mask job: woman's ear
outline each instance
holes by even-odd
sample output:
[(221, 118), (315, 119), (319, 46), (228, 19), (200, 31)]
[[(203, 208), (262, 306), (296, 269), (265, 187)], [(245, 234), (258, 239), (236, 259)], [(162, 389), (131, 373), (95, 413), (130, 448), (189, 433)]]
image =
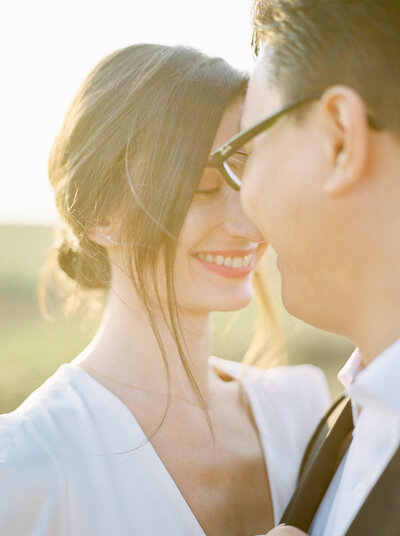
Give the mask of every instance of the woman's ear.
[(106, 248), (115, 247), (120, 246), (119, 237), (119, 233), (116, 229), (115, 221), (114, 223), (111, 217), (106, 217), (101, 220), (92, 226), (87, 236), (94, 242)]
[(329, 196), (338, 196), (343, 195), (363, 180), (366, 175), (365, 170), (367, 165), (370, 140), (367, 111), (363, 99), (353, 90), (345, 86), (334, 86), (325, 92), (321, 99), (321, 103), (326, 122), (329, 130), (329, 155), (332, 171), (325, 180), (324, 189)]

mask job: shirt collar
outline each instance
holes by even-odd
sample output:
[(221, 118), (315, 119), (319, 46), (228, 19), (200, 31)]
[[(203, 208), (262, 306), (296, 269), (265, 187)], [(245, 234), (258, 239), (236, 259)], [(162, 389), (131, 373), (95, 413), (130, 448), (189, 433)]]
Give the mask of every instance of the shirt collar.
[(338, 379), (342, 384), (345, 388), (347, 392), (355, 381), (355, 380), (359, 372), (364, 368), (361, 354), (358, 348), (351, 354), (350, 357), (338, 374)]
[(370, 406), (394, 412), (400, 414), (400, 338), (371, 362), (368, 366), (364, 367), (362, 361), (361, 355), (358, 349), (355, 350), (339, 373), (338, 378), (345, 388), (347, 393), (351, 398), (353, 403), (363, 407)]

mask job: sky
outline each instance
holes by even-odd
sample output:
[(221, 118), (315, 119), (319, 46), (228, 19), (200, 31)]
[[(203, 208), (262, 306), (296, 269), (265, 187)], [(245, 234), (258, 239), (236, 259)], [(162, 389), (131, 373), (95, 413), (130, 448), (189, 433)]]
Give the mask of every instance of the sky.
[(51, 224), (57, 219), (51, 189), (48, 183), (47, 164), (50, 149), (68, 107), (82, 80), (98, 61), (114, 50), (134, 43), (149, 42), (171, 45), (181, 44), (194, 46), (210, 55), (221, 56), (240, 69), (251, 70), (253, 63), (250, 46), (251, 33), (250, 14), (252, 0), (108, 0), (14, 0), (4, 4), (0, 11), (0, 55), (1, 69), (0, 100), (0, 138), (1, 150), (0, 179), (0, 223), (33, 224)]

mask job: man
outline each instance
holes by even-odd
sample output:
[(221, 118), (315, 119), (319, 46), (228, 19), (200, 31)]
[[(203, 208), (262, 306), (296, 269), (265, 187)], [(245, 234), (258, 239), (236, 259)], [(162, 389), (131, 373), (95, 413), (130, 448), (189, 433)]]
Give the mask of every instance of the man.
[[(339, 375), (351, 399), (308, 470), (301, 476), (299, 486), (281, 521), (299, 527), (280, 526), (270, 531), (269, 536), (296, 536), (306, 533), (316, 536), (368, 535), (381, 536), (400, 535), (400, 470), (399, 455), (400, 433), (400, 1), (394, 0), (256, 0), (253, 11), (255, 29), (253, 41), (258, 58), (249, 86), (242, 122), (243, 132), (214, 154), (215, 162), (233, 187), (241, 188), (243, 207), (275, 250), (282, 279), (282, 299), (288, 311), (315, 326), (349, 337), (358, 347)], [(249, 155), (241, 183), (234, 155), (243, 147)]]

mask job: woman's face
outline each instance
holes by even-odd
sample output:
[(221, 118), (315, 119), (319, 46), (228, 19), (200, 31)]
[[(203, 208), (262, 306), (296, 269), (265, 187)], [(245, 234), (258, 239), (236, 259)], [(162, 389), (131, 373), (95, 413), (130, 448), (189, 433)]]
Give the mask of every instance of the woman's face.
[[(214, 311), (228, 311), (242, 308), (249, 303), (253, 295), (252, 278), (254, 270), (266, 247), (262, 236), (244, 214), (241, 207), (239, 193), (230, 188), (214, 167), (206, 167), (199, 183), (181, 232), (176, 258), (176, 277), (175, 284), (177, 301), (180, 307), (188, 312), (204, 313)], [(225, 111), (214, 140), (213, 150), (221, 145), (237, 132), (242, 110), (242, 100), (237, 100)]]

